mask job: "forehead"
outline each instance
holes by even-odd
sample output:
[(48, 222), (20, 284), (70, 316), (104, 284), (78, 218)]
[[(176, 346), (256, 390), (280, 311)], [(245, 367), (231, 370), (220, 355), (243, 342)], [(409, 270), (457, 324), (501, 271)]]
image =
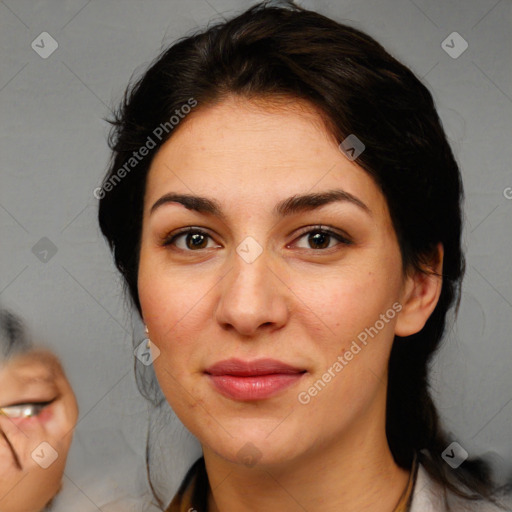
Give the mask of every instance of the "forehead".
[(146, 189), (146, 211), (159, 195), (170, 190), (179, 192), (218, 196), (225, 202), (231, 199), (237, 203), (269, 201), (275, 203), (287, 196), (309, 192), (316, 192), (341, 187), (367, 204), (372, 202), (377, 210), (385, 207), (382, 195), (372, 178), (354, 162), (348, 160), (338, 147), (339, 143), (327, 129), (320, 114), (308, 103), (290, 98), (271, 103), (230, 97), (218, 104), (199, 108), (182, 121), (172, 136), (160, 149), (153, 160), (148, 177)]

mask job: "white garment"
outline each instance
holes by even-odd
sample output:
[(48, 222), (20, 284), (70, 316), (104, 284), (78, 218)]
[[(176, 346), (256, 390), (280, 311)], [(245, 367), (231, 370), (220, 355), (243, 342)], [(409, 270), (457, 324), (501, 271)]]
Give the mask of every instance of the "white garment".
[(508, 501), (507, 508), (503, 509), (498, 508), (494, 505), (486, 502), (475, 502), (461, 498), (446, 490), (439, 484), (432, 479), (422, 465), (419, 465), (416, 481), (414, 489), (410, 512), (512, 512), (512, 504)]

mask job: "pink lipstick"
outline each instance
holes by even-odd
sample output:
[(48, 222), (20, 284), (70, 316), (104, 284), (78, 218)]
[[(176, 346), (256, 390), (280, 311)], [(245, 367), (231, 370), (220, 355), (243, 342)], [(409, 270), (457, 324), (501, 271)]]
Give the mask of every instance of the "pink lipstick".
[(216, 390), (228, 398), (241, 401), (254, 401), (269, 398), (297, 382), (301, 379), (305, 371), (286, 364), (280, 361), (272, 359), (260, 359), (250, 362), (237, 359), (230, 359), (217, 363), (205, 370)]

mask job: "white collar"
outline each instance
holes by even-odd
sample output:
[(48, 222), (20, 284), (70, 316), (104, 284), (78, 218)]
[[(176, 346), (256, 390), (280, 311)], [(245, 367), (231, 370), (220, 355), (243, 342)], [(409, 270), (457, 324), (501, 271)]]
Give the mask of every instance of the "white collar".
[[(459, 497), (447, 490), (440, 484), (433, 480), (422, 465), (419, 464), (411, 505), (410, 512), (446, 512), (449, 510), (451, 512), (505, 512), (488, 502), (473, 502)], [(507, 510), (512, 512), (512, 508)], [(449, 502), (450, 508), (447, 508)]]

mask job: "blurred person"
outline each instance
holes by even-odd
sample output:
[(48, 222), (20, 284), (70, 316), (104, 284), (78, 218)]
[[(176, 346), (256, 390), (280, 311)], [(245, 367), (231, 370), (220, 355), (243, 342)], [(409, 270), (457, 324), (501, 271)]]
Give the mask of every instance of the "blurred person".
[(0, 308), (0, 512), (38, 512), (46, 509), (60, 490), (67, 456), (73, 436), (74, 427), (78, 416), (78, 409), (75, 396), (57, 357), (50, 351), (35, 347), (28, 338), (21, 320), (10, 312)]

